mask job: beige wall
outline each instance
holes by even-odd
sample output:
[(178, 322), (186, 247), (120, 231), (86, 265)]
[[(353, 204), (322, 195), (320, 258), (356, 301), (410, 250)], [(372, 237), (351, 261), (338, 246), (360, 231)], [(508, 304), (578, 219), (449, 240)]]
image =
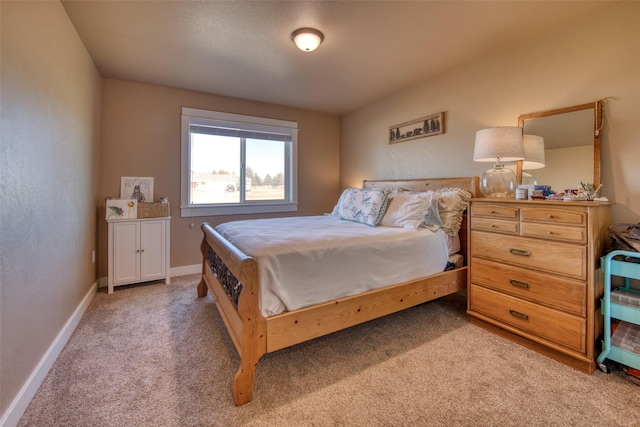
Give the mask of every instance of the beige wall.
[[(200, 223), (205, 220), (215, 223), (249, 216), (196, 218), (194, 228), (179, 216), (180, 108), (184, 106), (299, 121), (299, 214), (318, 214), (332, 208), (342, 186), (360, 185), (362, 179), (439, 177), (481, 174), (487, 165), (472, 162), (474, 131), (496, 125), (516, 125), (519, 114), (584, 103), (608, 96), (603, 142), (603, 193), (615, 202), (613, 222), (640, 222), (640, 203), (637, 168), (640, 161), (638, 114), (640, 110), (640, 30), (640, 3), (628, 2), (564, 30), (431, 79), (342, 117), (218, 96), (101, 78), (59, 2), (0, 2), (1, 37), (1, 172), (0, 341), (0, 414), (4, 414), (44, 354), (95, 281), (96, 272), (90, 255), (95, 246), (99, 252), (99, 276), (106, 276), (106, 226), (99, 208), (105, 196), (118, 195), (120, 176), (154, 176), (156, 196), (167, 195), (172, 203), (172, 268), (199, 263)], [(391, 145), (387, 143), (388, 126), (439, 111), (447, 112), (447, 134)]]
[[(181, 107), (187, 107), (266, 117), (298, 122), (299, 211), (289, 215), (317, 215), (332, 209), (339, 195), (339, 132), (340, 120), (338, 116), (207, 94), (110, 79), (103, 79), (103, 101), (100, 194), (102, 204), (105, 196), (119, 197), (120, 176), (145, 176), (154, 177), (154, 196), (157, 201), (160, 196), (167, 196), (171, 204), (171, 266), (175, 268), (201, 263), (199, 249), (202, 233), (199, 227), (205, 221), (215, 224), (225, 221), (251, 218), (257, 216), (243, 215), (193, 218), (194, 228), (190, 228), (191, 218), (180, 218), (180, 157)], [(99, 219), (99, 277), (107, 277), (107, 244), (106, 222)], [(282, 214), (273, 214), (267, 216), (282, 216)]]
[(59, 333), (95, 282), (95, 266), (92, 262), (92, 252), (95, 246), (97, 190), (99, 171), (98, 152), (99, 142), (101, 78), (60, 3), (56, 2), (15, 2), (1, 1), (1, 140), (0, 171), (1, 175), (0, 228), (1, 245), (0, 270), (0, 417), (4, 414)]
[[(475, 132), (486, 127), (516, 125), (520, 114), (570, 106), (607, 98), (602, 161), (603, 194), (617, 203), (613, 208), (613, 222), (640, 222), (640, 191), (638, 169), (640, 162), (640, 128), (638, 118), (640, 107), (640, 29), (640, 2), (626, 2), (562, 30), (431, 79), (371, 104), (343, 117), (341, 128), (341, 187), (358, 184), (363, 178), (378, 179), (480, 175), (489, 165), (472, 161)], [(447, 134), (391, 145), (387, 143), (388, 126), (444, 110), (447, 116)]]

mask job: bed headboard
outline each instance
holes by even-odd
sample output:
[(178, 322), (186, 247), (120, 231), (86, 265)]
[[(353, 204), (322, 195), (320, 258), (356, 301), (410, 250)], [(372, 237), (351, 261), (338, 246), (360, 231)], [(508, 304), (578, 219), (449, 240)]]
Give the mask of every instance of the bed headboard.
[[(472, 177), (446, 178), (395, 180), (363, 180), (363, 187), (368, 188), (386, 190), (384, 189), (402, 188), (409, 191), (425, 191), (446, 188), (460, 188), (469, 191), (473, 197), (482, 197), (479, 191), (479, 176)], [(468, 218), (466, 215), (459, 233), (461, 248), (460, 253), (463, 254), (465, 261), (468, 260), (468, 231), (469, 227)]]
[(363, 180), (363, 188), (381, 189), (382, 190), (400, 187), (409, 191), (425, 191), (446, 188), (461, 188), (470, 192), (473, 197), (480, 197), (479, 186), (479, 176), (472, 177), (440, 178), (413, 179), (405, 180)]

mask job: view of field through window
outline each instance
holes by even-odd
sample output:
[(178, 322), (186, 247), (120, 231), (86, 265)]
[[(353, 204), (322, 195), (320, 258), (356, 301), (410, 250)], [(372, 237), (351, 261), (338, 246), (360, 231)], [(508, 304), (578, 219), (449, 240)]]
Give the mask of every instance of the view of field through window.
[[(191, 191), (190, 204), (231, 204), (244, 202), (274, 200), (281, 201), (285, 199), (284, 177), (285, 173), (285, 145), (284, 141), (243, 138), (195, 133), (191, 133)], [(241, 176), (242, 172), (243, 145), (246, 164), (244, 177)]]

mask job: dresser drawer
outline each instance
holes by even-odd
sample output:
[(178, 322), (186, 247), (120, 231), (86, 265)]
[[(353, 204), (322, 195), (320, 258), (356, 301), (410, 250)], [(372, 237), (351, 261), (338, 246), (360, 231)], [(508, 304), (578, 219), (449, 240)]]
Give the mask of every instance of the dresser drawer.
[(553, 242), (508, 235), (472, 230), (471, 235), (471, 256), (492, 259), (499, 262), (505, 262), (513, 265), (526, 267), (547, 272), (560, 274), (582, 280), (586, 280), (587, 266), (586, 247), (567, 243)]
[(513, 234), (519, 234), (519, 222), (513, 221), (508, 221), (496, 219), (479, 217), (471, 217), (471, 228), (474, 229), (495, 232)]
[(530, 270), (498, 263), (492, 261), (476, 258), (471, 258), (471, 282), (533, 302), (581, 316), (586, 316), (586, 282), (562, 278)]
[(523, 222), (521, 225), (521, 236), (542, 238), (550, 240), (554, 240), (574, 243), (587, 244), (587, 235), (586, 228), (582, 227), (577, 227), (539, 223), (527, 222)]
[(508, 295), (497, 292), (472, 284), (469, 289), (469, 306), (471, 311), (479, 313), (524, 331), (538, 336), (583, 353), (586, 351), (585, 341), (586, 322), (584, 318), (572, 315), (545, 307)]
[(519, 219), (519, 208), (510, 206), (486, 204), (480, 204), (478, 205), (472, 205), (471, 210), (471, 216), (474, 217), (478, 216), (492, 218), (500, 219), (517, 220)]
[(586, 212), (578, 210), (562, 209), (552, 209), (544, 207), (523, 207), (521, 210), (521, 219), (524, 221), (534, 221), (552, 224), (563, 224), (579, 226), (586, 226), (586, 220), (587, 216)]

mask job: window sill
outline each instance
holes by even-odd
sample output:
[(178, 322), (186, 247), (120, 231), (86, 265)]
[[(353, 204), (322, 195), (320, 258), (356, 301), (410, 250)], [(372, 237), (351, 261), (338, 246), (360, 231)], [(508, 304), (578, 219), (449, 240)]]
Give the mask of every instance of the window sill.
[(184, 206), (180, 208), (181, 212), (180, 217), (220, 216), (224, 215), (245, 214), (271, 213), (286, 212), (294, 212), (298, 210), (298, 203), (278, 203), (276, 204), (224, 205), (216, 206)]

